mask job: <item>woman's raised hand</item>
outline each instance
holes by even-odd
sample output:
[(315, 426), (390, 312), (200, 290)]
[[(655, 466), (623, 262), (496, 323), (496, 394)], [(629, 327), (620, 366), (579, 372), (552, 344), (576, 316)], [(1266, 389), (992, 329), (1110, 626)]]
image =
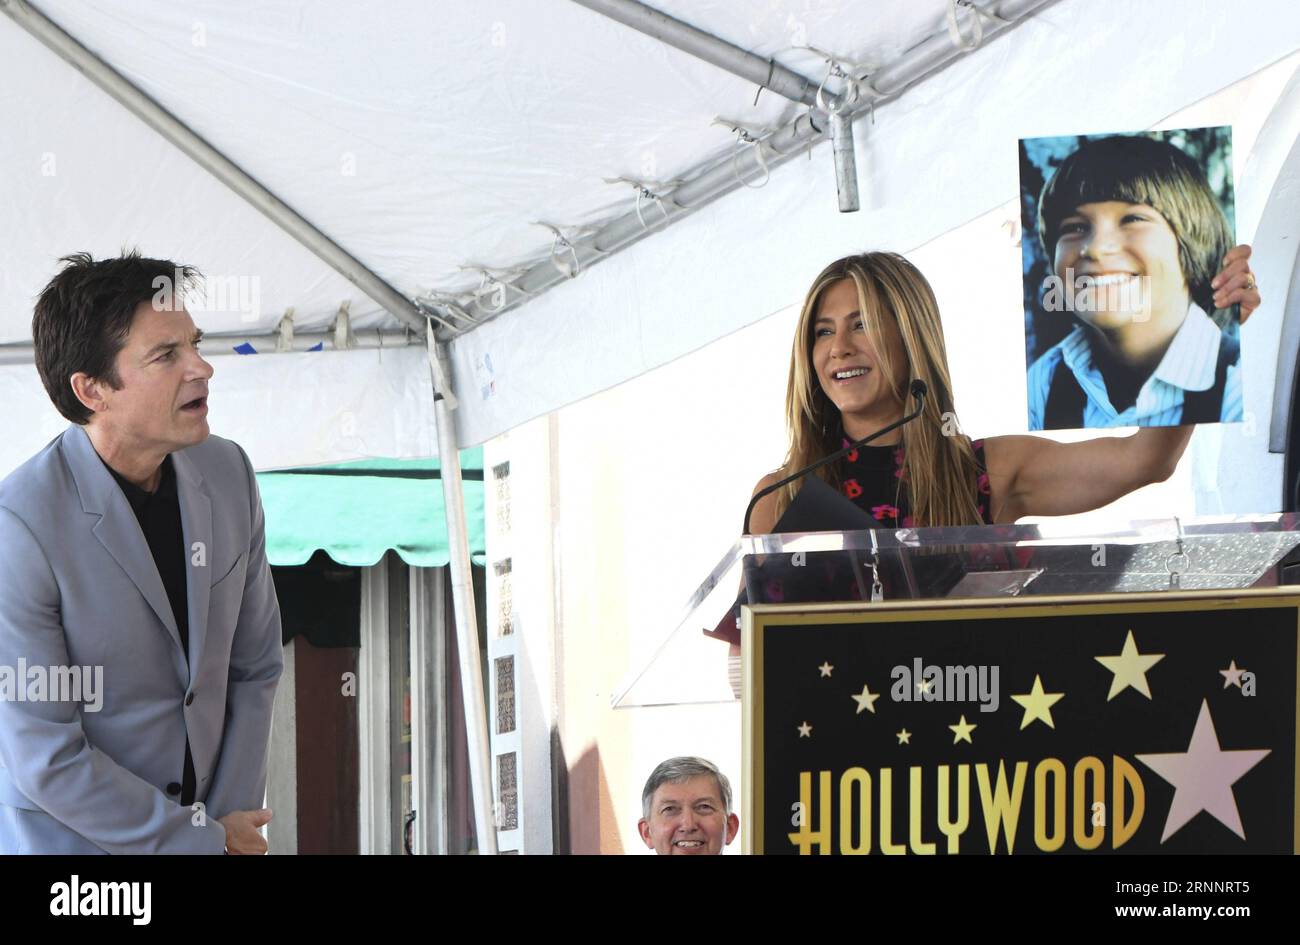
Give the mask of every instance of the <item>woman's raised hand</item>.
[(1229, 251), (1223, 261), (1223, 267), (1212, 281), (1210, 286), (1215, 290), (1214, 301), (1216, 307), (1221, 309), (1237, 303), (1240, 307), (1240, 322), (1244, 323), (1250, 315), (1261, 303), (1261, 295), (1248, 261), (1252, 251), (1250, 245), (1242, 244)]

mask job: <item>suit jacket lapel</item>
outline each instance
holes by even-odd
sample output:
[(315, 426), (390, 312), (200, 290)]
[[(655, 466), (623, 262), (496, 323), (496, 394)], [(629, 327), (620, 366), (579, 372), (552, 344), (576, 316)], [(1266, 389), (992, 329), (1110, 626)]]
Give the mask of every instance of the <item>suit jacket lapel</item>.
[(140, 591), (175, 643), (176, 667), (185, 680), (182, 644), (166, 592), (149, 548), (130, 504), (96, 452), (85, 430), (75, 425), (63, 435), (65, 451), (85, 512), (101, 516), (91, 531)]
[(206, 635), (212, 574), (212, 527), (211, 502), (202, 484), (204, 479), (198, 469), (182, 451), (172, 454), (178, 492), (187, 567), (189, 657), (191, 676), (196, 672), (203, 650)]

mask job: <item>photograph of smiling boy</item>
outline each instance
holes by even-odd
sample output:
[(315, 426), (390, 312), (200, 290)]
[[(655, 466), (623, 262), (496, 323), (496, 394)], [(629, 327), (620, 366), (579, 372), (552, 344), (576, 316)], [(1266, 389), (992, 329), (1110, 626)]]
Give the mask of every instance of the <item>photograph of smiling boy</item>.
[(1230, 127), (1217, 127), (1122, 135), (1073, 136), (1023, 139), (1020, 143), (1023, 266), (1029, 430), (1238, 422), (1242, 419), (1239, 323), (1234, 307), (1217, 308), (1211, 281), (1234, 243)]

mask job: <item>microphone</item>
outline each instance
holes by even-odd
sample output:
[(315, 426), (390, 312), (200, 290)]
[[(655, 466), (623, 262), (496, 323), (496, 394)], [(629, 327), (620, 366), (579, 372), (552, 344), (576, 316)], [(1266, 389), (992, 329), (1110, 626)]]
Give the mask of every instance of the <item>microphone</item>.
[(743, 534), (750, 534), (750, 521), (753, 509), (761, 499), (779, 489), (785, 485), (845, 456), (854, 450), (914, 420), (923, 412), (928, 388), (924, 380), (914, 379), (909, 386), (910, 394), (918, 403), (913, 412), (873, 433), (840, 449), (761, 490), (752, 497), (746, 509), (744, 519)]

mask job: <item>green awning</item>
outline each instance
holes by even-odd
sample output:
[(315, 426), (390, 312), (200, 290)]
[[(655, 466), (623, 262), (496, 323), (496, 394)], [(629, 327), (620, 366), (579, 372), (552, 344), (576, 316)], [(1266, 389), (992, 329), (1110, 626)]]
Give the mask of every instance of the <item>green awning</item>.
[[(333, 465), (260, 473), (257, 477), (266, 518), (267, 555), (271, 565), (303, 565), (316, 550), (323, 550), (337, 563), (350, 566), (372, 566), (391, 548), (409, 565), (423, 567), (445, 566), (449, 560), (440, 465), (437, 459), (396, 460), (374, 459)], [(484, 495), (482, 447), (462, 451), (463, 490), (471, 556), (478, 565), (484, 562)]]

